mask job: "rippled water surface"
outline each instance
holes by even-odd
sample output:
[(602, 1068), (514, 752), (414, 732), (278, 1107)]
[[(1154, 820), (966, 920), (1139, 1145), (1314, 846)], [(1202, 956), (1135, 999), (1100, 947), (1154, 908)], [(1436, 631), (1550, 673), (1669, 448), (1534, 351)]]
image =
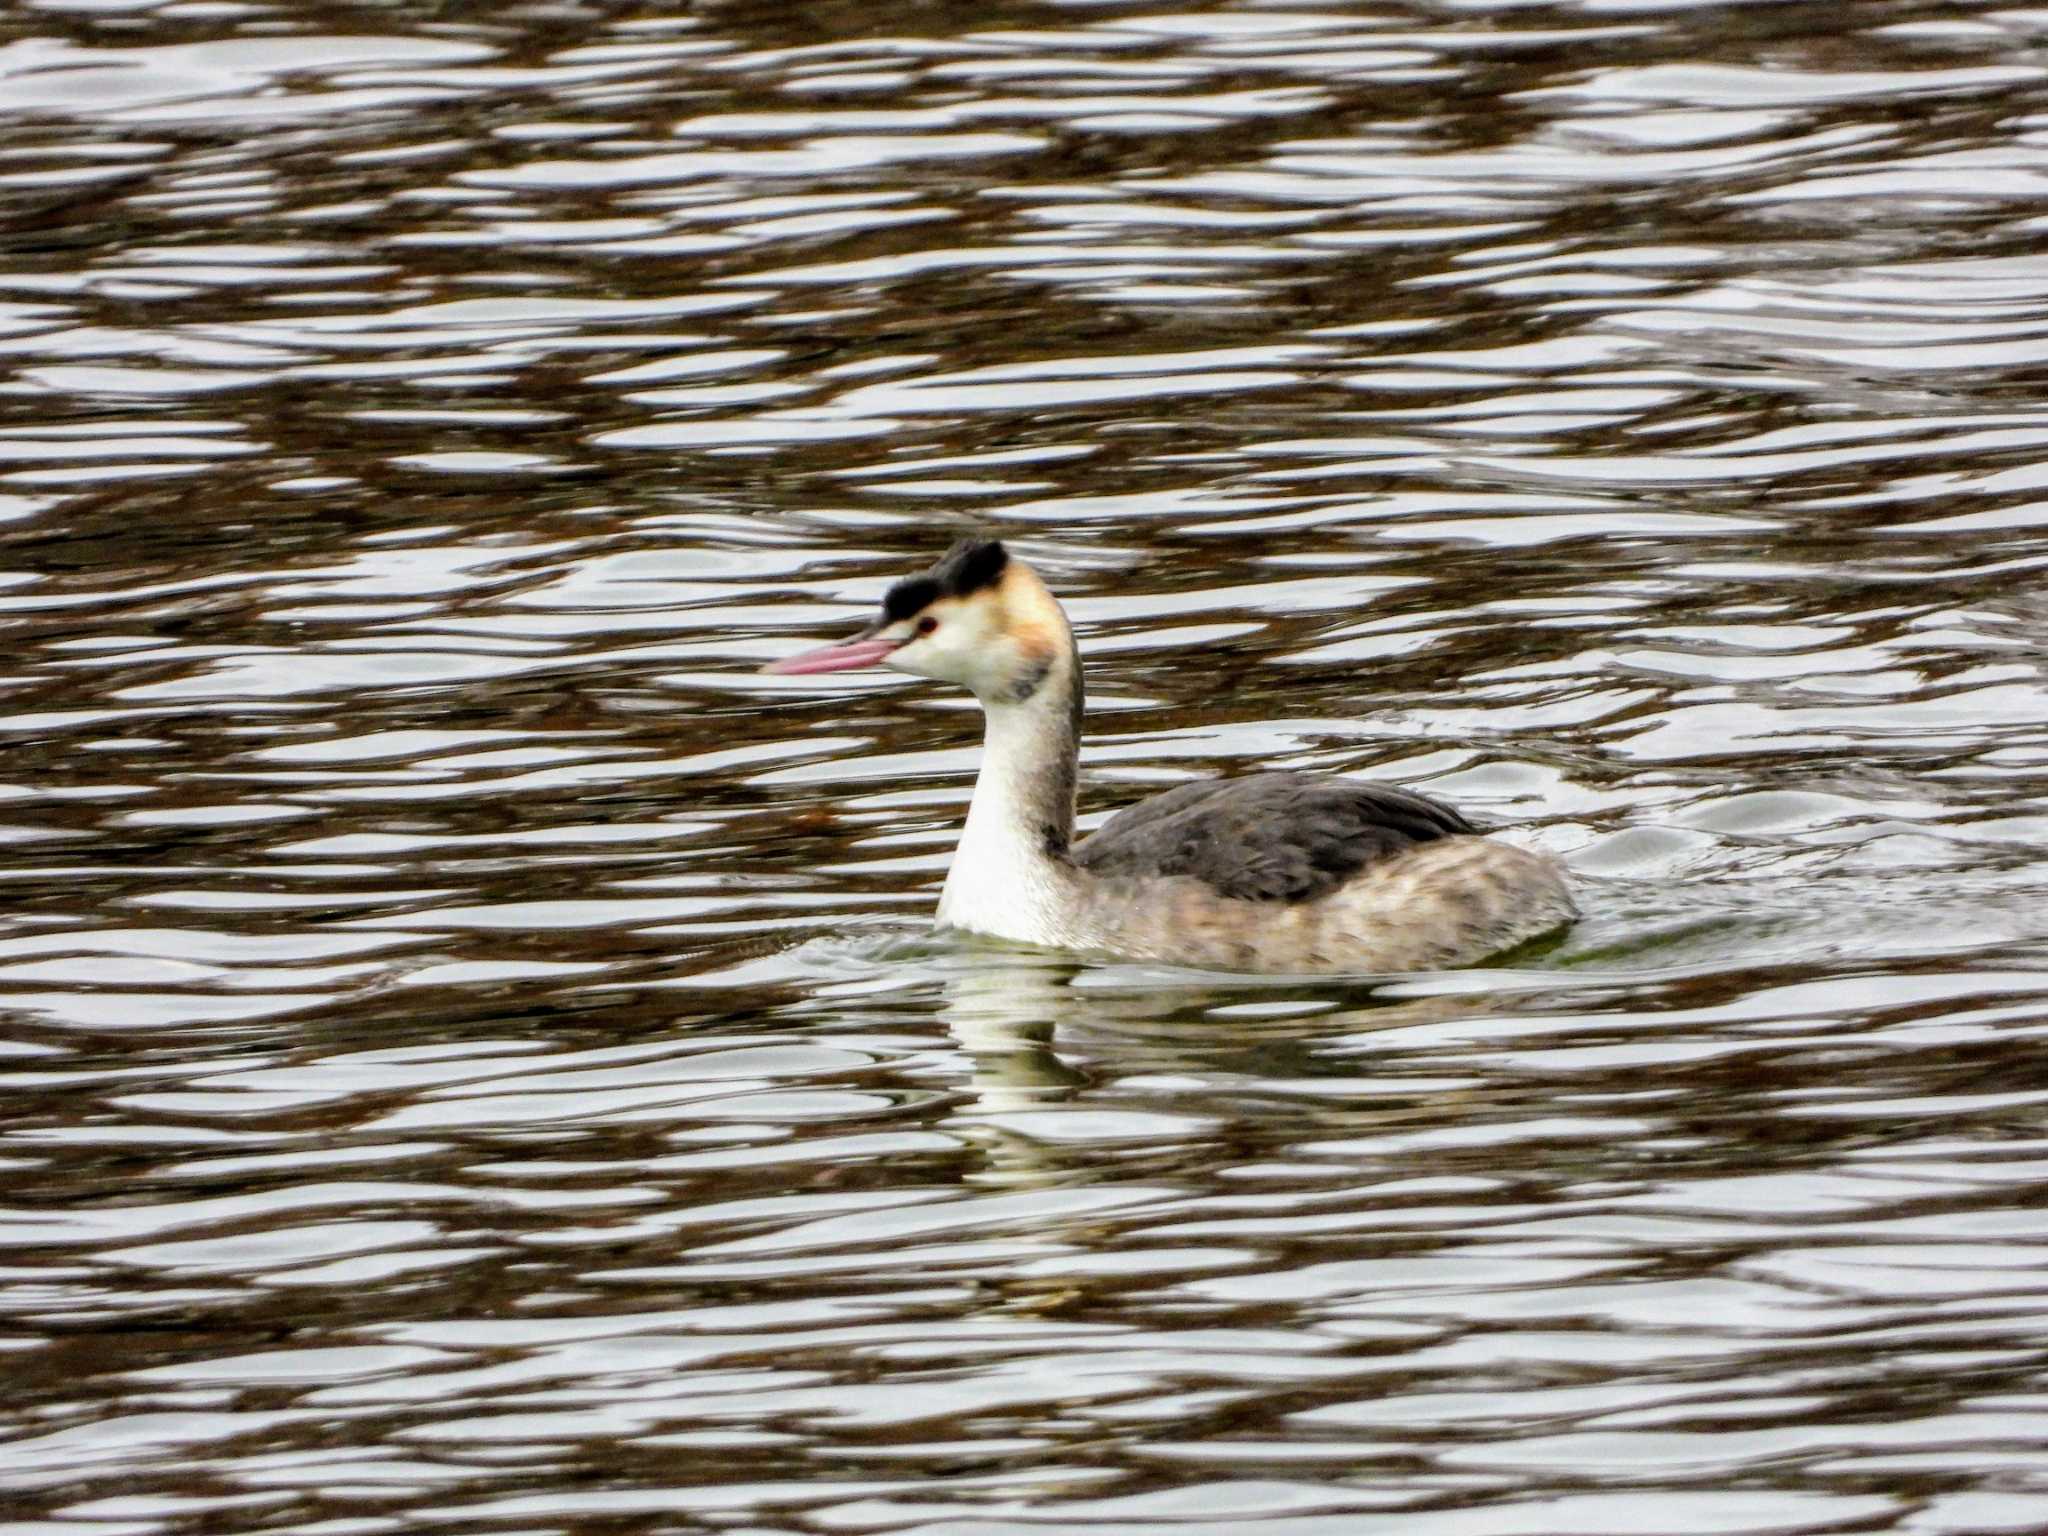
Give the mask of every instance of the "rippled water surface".
[[(0, 1245), (0, 1518), (13, 1533), (749, 1532), (1583, 1536), (2028, 1532), (2048, 1527), (2048, 662), (2048, 11), (2023, 5), (1571, 3), (460, 5), (29, 0), (0, 14), (0, 740)], [(1303, 983), (1083, 964), (927, 938), (978, 737), (964, 697), (883, 677), (762, 678), (757, 664), (856, 623), (888, 581), (973, 527), (1008, 535), (1069, 601), (1090, 663), (1084, 818), (1194, 775), (1289, 764), (1420, 786), (1572, 862), (1590, 917), (1561, 948), (1505, 971)]]

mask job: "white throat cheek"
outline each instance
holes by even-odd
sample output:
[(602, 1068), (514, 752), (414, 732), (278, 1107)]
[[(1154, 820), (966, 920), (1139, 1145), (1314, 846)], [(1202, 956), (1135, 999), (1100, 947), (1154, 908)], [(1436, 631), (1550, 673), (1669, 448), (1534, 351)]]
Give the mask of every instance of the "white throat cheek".
[(883, 665), (889, 669), (909, 675), (926, 678), (943, 677), (943, 669), (935, 666), (930, 645), (923, 641), (914, 639), (901, 646), (884, 659)]
[(914, 638), (891, 655), (887, 664), (899, 670), (921, 677), (970, 686), (981, 661), (971, 647), (962, 645), (958, 638), (942, 631), (934, 635)]

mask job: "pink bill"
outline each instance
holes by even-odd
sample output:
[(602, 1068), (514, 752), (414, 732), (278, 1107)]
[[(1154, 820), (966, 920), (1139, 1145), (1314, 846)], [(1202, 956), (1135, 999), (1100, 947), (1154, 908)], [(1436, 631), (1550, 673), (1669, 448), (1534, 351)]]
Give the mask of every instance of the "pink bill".
[(858, 639), (812, 649), (768, 664), (760, 670), (770, 674), (797, 675), (837, 672), (875, 665), (897, 648), (900, 642), (883, 639)]

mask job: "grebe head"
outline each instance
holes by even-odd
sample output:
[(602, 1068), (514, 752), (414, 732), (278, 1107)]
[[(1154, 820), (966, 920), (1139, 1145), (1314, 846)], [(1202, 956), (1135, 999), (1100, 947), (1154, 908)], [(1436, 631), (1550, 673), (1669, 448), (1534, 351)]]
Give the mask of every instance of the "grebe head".
[(1011, 557), (1000, 542), (970, 538), (959, 541), (930, 569), (896, 583), (887, 593), (880, 617), (851, 639), (771, 663), (762, 670), (780, 674), (814, 674), (877, 666), (965, 686), (985, 703), (1020, 703), (1031, 697), (1072, 644), (1070, 631), (1056, 601), (1031, 569)]

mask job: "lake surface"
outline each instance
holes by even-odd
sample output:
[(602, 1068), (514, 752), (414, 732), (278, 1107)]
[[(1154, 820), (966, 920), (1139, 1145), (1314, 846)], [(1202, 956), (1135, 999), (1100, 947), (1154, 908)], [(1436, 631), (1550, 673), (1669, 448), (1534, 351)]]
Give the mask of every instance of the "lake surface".
[[(0, 17), (0, 674), (1, 1523), (9, 1536), (413, 1532), (1602, 1536), (2038, 1532), (2048, 1520), (2048, 10), (2020, 5), (1671, 3), (502, 5), (30, 0)], [(1563, 945), (1505, 970), (1288, 981), (1082, 963), (931, 938), (925, 928), (972, 778), (979, 724), (964, 696), (887, 677), (763, 678), (758, 664), (858, 625), (889, 581), (974, 529), (1003, 533), (1068, 599), (1090, 667), (1083, 822), (1190, 776), (1292, 765), (1417, 786), (1570, 861), (1589, 917)]]

